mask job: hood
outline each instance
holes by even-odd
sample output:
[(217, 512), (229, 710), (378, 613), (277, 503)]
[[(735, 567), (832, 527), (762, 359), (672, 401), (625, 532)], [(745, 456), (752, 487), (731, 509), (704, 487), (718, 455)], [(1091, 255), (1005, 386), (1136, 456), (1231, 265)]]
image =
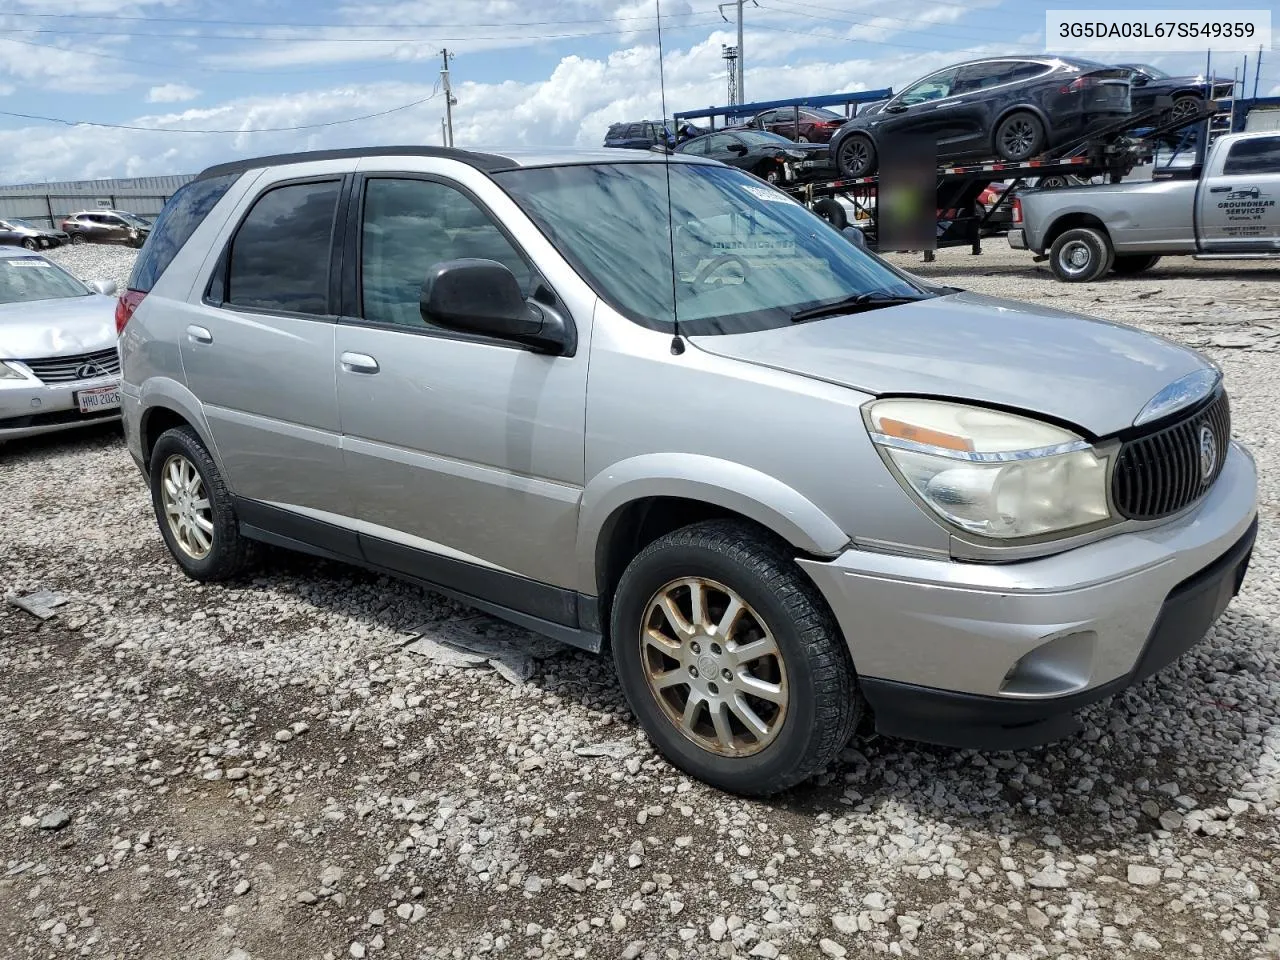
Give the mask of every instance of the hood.
[(1146, 403), (1171, 382), (1210, 364), (1195, 352), (1158, 337), (1125, 326), (1029, 304), (968, 293), (960, 293), (911, 304), (810, 321), (783, 328), (745, 334), (693, 337), (690, 342), (704, 351), (845, 386), (876, 395), (903, 394), (976, 401), (1025, 411), (1073, 424), (1098, 438), (1129, 428)]
[(0, 359), (35, 359), (63, 355), (73, 355), (110, 349), (116, 346), (117, 338), (114, 323), (115, 298), (94, 294), (90, 296), (5, 304), (0, 304)]
[(858, 117), (880, 114), (890, 100), (886, 99), (866, 104), (858, 109), (855, 119)]

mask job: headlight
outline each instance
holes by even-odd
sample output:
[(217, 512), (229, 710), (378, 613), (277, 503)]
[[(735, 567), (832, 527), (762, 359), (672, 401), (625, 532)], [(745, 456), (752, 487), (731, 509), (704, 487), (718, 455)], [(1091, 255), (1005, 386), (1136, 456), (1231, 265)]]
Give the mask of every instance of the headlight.
[(985, 537), (1008, 539), (1054, 533), (1107, 520), (1110, 516), (1107, 498), (1107, 459), (1074, 433), (1040, 421), (993, 410), (946, 402), (914, 399), (885, 399), (865, 407), (871, 438), (882, 450), (900, 481), (943, 519), (964, 530)]
[(14, 368), (10, 366), (4, 361), (0, 361), (0, 380), (27, 380), (26, 376)]

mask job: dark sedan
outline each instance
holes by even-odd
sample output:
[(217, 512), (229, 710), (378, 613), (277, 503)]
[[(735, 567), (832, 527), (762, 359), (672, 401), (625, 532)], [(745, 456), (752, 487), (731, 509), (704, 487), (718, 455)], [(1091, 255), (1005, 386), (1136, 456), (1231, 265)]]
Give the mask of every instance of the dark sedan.
[(826, 143), (848, 118), (829, 110), (810, 107), (782, 107), (763, 111), (755, 116), (744, 126), (769, 132), (800, 143)]
[(16, 245), (34, 251), (56, 247), (68, 241), (68, 236), (65, 232), (39, 227), (23, 219), (10, 219), (0, 220), (0, 245)]
[(752, 130), (737, 130), (714, 133), (684, 142), (674, 152), (708, 157), (745, 170), (773, 183), (821, 177), (832, 172), (829, 152), (825, 144), (796, 143), (775, 134)]
[(878, 170), (878, 149), (887, 137), (910, 134), (935, 137), (939, 161), (996, 157), (1005, 161), (1021, 162), (1083, 134), (1101, 124), (1127, 116), (1130, 111), (1130, 71), (1083, 60), (1045, 56), (989, 58), (951, 66), (924, 77), (885, 102), (871, 105), (837, 131), (830, 143), (831, 156), (844, 177), (867, 177)]
[(79, 244), (88, 242), (105, 243), (120, 243), (139, 248), (143, 245), (151, 229), (151, 222), (126, 211), (108, 210), (78, 212), (62, 220), (61, 229), (70, 235), (70, 243)]
[(1230, 97), (1234, 89), (1234, 80), (1215, 77), (1207, 81), (1204, 76), (1171, 76), (1155, 67), (1145, 64), (1123, 64), (1119, 67), (1130, 71), (1132, 107), (1134, 113), (1142, 113), (1154, 108), (1159, 97), (1169, 97), (1172, 103), (1166, 113), (1162, 116), (1162, 120), (1176, 120), (1192, 117), (1199, 114), (1208, 99), (1216, 100)]

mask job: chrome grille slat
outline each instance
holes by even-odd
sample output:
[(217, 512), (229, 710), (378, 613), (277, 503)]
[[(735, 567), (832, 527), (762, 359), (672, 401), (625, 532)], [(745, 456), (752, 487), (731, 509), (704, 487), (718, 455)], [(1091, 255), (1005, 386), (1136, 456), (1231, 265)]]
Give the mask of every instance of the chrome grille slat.
[[(1172, 424), (1126, 442), (1118, 455), (1112, 481), (1112, 499), (1121, 515), (1129, 519), (1152, 520), (1179, 512), (1203, 496), (1217, 479), (1225, 462), (1230, 440), (1230, 410), (1227, 395), (1221, 392), (1211, 402)], [(1214, 435), (1216, 458), (1213, 470), (1207, 479), (1201, 476), (1199, 439), (1201, 426), (1210, 426)]]
[[(46, 384), (69, 383), (87, 379), (95, 379), (109, 375), (118, 375), (120, 371), (119, 357), (116, 348), (83, 354), (24, 360), (17, 361), (28, 367), (36, 377)], [(91, 377), (81, 377), (77, 371), (85, 364), (93, 364), (103, 371)]]

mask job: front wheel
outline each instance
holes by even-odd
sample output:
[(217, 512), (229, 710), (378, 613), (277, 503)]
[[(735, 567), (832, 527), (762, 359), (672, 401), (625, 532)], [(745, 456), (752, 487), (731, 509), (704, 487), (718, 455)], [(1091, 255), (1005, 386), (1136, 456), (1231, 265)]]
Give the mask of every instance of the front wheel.
[(1043, 151), (1045, 144), (1045, 131), (1042, 122), (1033, 114), (1026, 112), (1016, 112), (1005, 118), (996, 129), (994, 141), (995, 150), (1000, 159), (1007, 161), (1018, 162), (1032, 158)]
[(1188, 120), (1202, 112), (1205, 102), (1201, 97), (1193, 95), (1184, 95), (1173, 100), (1171, 107), (1167, 114), (1167, 122)]
[(1117, 275), (1131, 275), (1140, 273), (1153, 267), (1160, 259), (1160, 255), (1116, 255), (1112, 268)]
[(1114, 252), (1109, 240), (1099, 229), (1082, 227), (1065, 230), (1052, 244), (1049, 257), (1051, 269), (1057, 278), (1064, 282), (1088, 282), (1104, 276), (1110, 268), (1114, 257)]
[(734, 521), (710, 521), (679, 529), (650, 544), (629, 564), (617, 588), (611, 619), (611, 645), (620, 682), (629, 705), (656, 748), (678, 768), (718, 788), (742, 795), (761, 796), (776, 793), (809, 778), (831, 762), (850, 738), (863, 708), (852, 665), (835, 621), (817, 590), (799, 569), (784, 545), (756, 528)]
[(32, 238), (27, 238), (22, 241), (22, 246), (29, 251), (35, 251), (38, 247), (37, 241)]
[(836, 157), (839, 171), (842, 176), (852, 178), (860, 178), (872, 175), (876, 171), (877, 159), (875, 147), (867, 136), (851, 134), (839, 144)]

